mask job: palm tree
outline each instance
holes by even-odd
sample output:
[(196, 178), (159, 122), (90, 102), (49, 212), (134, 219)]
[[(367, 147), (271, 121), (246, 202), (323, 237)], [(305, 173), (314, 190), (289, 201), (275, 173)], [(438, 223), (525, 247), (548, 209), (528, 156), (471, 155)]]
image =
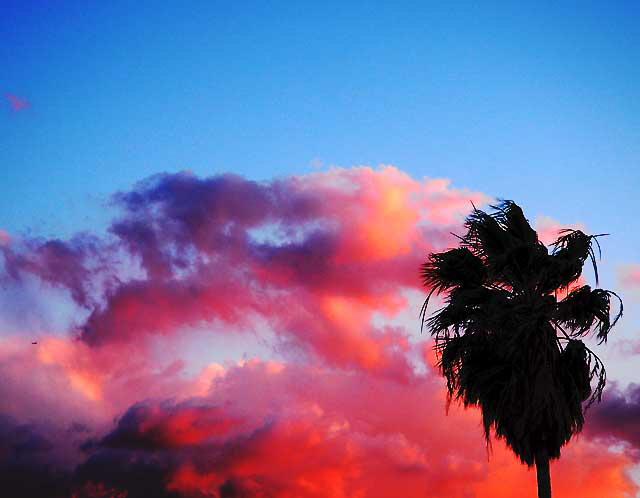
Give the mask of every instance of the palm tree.
[[(594, 243), (600, 250), (596, 235), (587, 235), (579, 230), (564, 230), (549, 249), (540, 241), (518, 205), (511, 201), (503, 201), (489, 214), (475, 208), (464, 224), (468, 232), (460, 240), (460, 247), (431, 255), (421, 268), (423, 283), (430, 291), (421, 311), (421, 318), (434, 337), (439, 369), (446, 379), (449, 399), (481, 409), (486, 443), (489, 448), (491, 430), (510, 447), (523, 464), (536, 465), (539, 498), (551, 497), (549, 460), (559, 458), (561, 447), (583, 428), (584, 410), (600, 398), (607, 378), (602, 361), (579, 339), (594, 331), (600, 343), (605, 342), (610, 331), (622, 314), (622, 302), (615, 292), (576, 284), (588, 257), (593, 265), (597, 287), (598, 279)], [(445, 306), (426, 319), (428, 300), (434, 294), (446, 294)], [(610, 320), (611, 299), (615, 297), (619, 302), (618, 314)]]

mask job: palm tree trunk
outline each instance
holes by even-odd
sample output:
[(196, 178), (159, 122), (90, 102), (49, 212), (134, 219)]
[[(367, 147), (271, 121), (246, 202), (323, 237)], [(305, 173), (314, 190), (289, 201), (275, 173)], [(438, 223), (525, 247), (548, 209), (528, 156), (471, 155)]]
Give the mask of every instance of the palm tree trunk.
[(551, 498), (551, 488), (549, 464), (549, 456), (546, 448), (540, 448), (535, 455), (535, 461), (537, 477), (538, 494), (538, 498)]

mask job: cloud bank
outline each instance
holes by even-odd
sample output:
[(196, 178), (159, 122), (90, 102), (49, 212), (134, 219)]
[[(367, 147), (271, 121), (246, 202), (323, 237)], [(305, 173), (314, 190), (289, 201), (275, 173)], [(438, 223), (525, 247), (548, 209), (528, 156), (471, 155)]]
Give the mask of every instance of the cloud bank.
[[(363, 166), (257, 183), (232, 174), (202, 179), (188, 173), (156, 175), (113, 197), (114, 218), (106, 236), (82, 233), (68, 240), (15, 240), (8, 236), (0, 243), (2, 298), (15, 311), (4, 321), (12, 333), (0, 340), (1, 447), (0, 474), (14, 496), (41, 496), (44, 488), (51, 496), (172, 497), (482, 497), (535, 495), (535, 477), (497, 443), (488, 462), (477, 413), (452, 408), (446, 416), (443, 384), (433, 369), (429, 341), (419, 333), (417, 314), (422, 294), (417, 270), (428, 253), (457, 245), (454, 235), (471, 206), (491, 201), (485, 194), (454, 188), (444, 179), (415, 180), (390, 165), (375, 170)], [(558, 496), (623, 496), (637, 489), (625, 471), (637, 460), (633, 452), (610, 452), (602, 441), (605, 436), (635, 443), (633, 423), (621, 433), (611, 429), (620, 411), (604, 404), (594, 416), (594, 431), (569, 446), (554, 468), (554, 488)], [(270, 353), (263, 357), (237, 358), (223, 349), (209, 352), (198, 343), (204, 335), (259, 344)], [(61, 308), (71, 311), (47, 330), (47, 320), (29, 318), (37, 311)], [(186, 343), (198, 352), (189, 356), (180, 347)]]

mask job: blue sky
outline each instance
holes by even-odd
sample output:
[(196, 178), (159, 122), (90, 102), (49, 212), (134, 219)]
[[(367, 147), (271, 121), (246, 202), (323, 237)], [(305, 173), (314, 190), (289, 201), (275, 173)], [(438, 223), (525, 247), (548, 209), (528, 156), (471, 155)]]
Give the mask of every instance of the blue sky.
[(442, 5), (426, 2), (397, 2), (373, 6), (370, 2), (326, 3), (279, 2), (251, 3), (204, 2), (186, 7), (178, 3), (110, 2), (88, 6), (81, 2), (3, 2), (0, 25), (3, 92), (28, 100), (30, 108), (14, 113), (6, 99), (0, 117), (3, 196), (0, 200), (0, 227), (12, 233), (59, 235), (94, 226), (106, 220), (104, 202), (114, 190), (128, 188), (139, 179), (161, 171), (191, 170), (205, 176), (229, 170), (258, 180), (334, 166), (393, 164), (415, 177), (448, 177), (457, 185), (520, 201), (531, 217), (544, 213), (567, 223), (583, 221), (596, 231), (608, 231), (626, 242), (614, 250), (618, 260), (631, 260), (639, 239), (627, 218), (633, 214), (640, 173), (640, 84), (638, 4), (587, 2), (578, 4), (529, 2)]

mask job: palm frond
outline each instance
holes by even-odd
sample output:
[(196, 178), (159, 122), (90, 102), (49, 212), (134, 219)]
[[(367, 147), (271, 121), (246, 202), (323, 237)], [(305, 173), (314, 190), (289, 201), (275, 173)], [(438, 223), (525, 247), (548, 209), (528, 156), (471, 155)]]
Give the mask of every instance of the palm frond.
[[(561, 375), (563, 379), (565, 390), (565, 395), (575, 403), (581, 404), (587, 401), (587, 408), (596, 401), (600, 401), (606, 382), (606, 371), (600, 358), (580, 340), (571, 339), (566, 344), (561, 354)], [(597, 380), (595, 390), (591, 387), (593, 380)]]
[(521, 208), (514, 202), (510, 200), (503, 200), (498, 206), (491, 206), (497, 210), (496, 215), (507, 232), (513, 237), (517, 239), (524, 244), (534, 244), (538, 242), (537, 233), (532, 229)]
[(495, 212), (488, 214), (476, 208), (468, 218), (466, 222), (467, 234), (462, 238), (463, 246), (468, 247), (472, 252), (480, 257), (486, 266), (488, 278), (492, 282), (505, 285), (517, 289), (521, 289), (540, 274), (546, 262), (548, 255), (548, 250), (538, 239), (536, 232), (532, 229), (519, 206), (512, 201), (506, 200), (492, 207)]
[(459, 287), (450, 292), (445, 301), (446, 305), (435, 312), (426, 322), (430, 330), (431, 335), (436, 338), (436, 342), (444, 337), (449, 337), (451, 333), (456, 334), (459, 329), (465, 329), (468, 334), (478, 331), (489, 333), (495, 332), (509, 323), (511, 304), (508, 298), (508, 294), (505, 290), (483, 287)]
[(552, 245), (553, 249), (552, 256), (558, 263), (554, 269), (560, 277), (558, 287), (566, 286), (577, 279), (581, 275), (583, 265), (588, 257), (591, 261), (595, 277), (596, 285), (599, 285), (599, 276), (593, 244), (594, 241), (600, 254), (600, 247), (597, 237), (607, 234), (591, 235), (587, 235), (580, 230), (568, 229), (563, 229), (560, 236)]
[(434, 253), (430, 255), (426, 263), (421, 266), (421, 275), (424, 287), (431, 288), (438, 293), (457, 287), (481, 286), (484, 282), (486, 278), (486, 270), (481, 259), (474, 254), (466, 247), (462, 247), (439, 253)]
[(464, 245), (470, 248), (474, 253), (482, 258), (489, 261), (493, 258), (498, 257), (507, 249), (512, 245), (509, 234), (506, 233), (497, 216), (488, 214), (485, 212), (476, 208), (466, 219), (465, 226), (468, 232), (464, 237)]
[(486, 270), (481, 259), (476, 256), (467, 248), (463, 247), (440, 253), (432, 253), (426, 262), (421, 267), (421, 275), (424, 286), (431, 289), (420, 310), (421, 332), (426, 318), (426, 312), (430, 298), (434, 293), (438, 294), (458, 287), (471, 288), (482, 286), (486, 278)]
[[(553, 318), (556, 322), (563, 325), (568, 329), (571, 337), (582, 337), (594, 329), (600, 343), (606, 342), (609, 332), (623, 314), (623, 304), (621, 298), (614, 292), (601, 289), (593, 289), (587, 284), (573, 291), (564, 299), (558, 303)], [(611, 321), (611, 300), (614, 296), (619, 302), (619, 309)]]

